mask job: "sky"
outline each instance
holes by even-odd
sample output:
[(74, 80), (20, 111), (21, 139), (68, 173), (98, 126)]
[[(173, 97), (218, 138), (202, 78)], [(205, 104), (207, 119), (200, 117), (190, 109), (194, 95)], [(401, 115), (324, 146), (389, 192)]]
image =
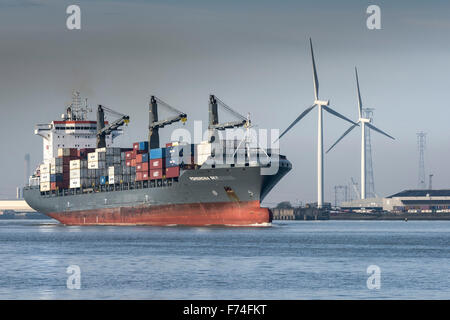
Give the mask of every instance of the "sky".
[[(0, 198), (15, 196), (16, 187), (24, 184), (24, 154), (30, 152), (33, 168), (42, 160), (42, 140), (33, 134), (35, 124), (57, 120), (70, 101), (72, 90), (78, 90), (94, 106), (100, 103), (131, 116), (131, 122), (117, 143), (123, 146), (147, 138), (148, 98), (153, 94), (189, 114), (186, 128), (191, 129), (194, 120), (208, 121), (208, 94), (214, 94), (244, 115), (250, 112), (254, 124), (260, 128), (284, 130), (314, 99), (308, 38), (313, 39), (321, 99), (330, 99), (331, 108), (357, 121), (357, 106), (354, 67), (358, 67), (363, 106), (374, 108), (374, 124), (396, 138), (395, 142), (372, 131), (373, 172), (377, 194), (386, 196), (402, 190), (416, 188), (418, 180), (418, 153), (416, 132), (427, 132), (427, 147), (425, 157), (426, 175), (433, 173), (433, 188), (450, 188), (449, 80), (450, 76), (450, 3), (446, 1), (256, 1), (174, 1), (114, 1), (0, 0), (0, 138), (1, 158)], [(316, 201), (317, 111), (313, 110), (280, 141), (281, 152), (292, 162), (293, 169), (272, 191), (264, 202), (269, 205), (285, 200), (304, 203)], [(354, 130), (331, 152), (325, 156), (325, 201), (334, 202), (334, 185), (349, 185), (351, 177), (360, 180), (360, 130)], [(329, 146), (349, 127), (344, 121), (324, 113), (324, 146)], [(67, 30), (66, 7), (75, 3), (81, 7), (81, 30)], [(381, 8), (381, 30), (368, 30), (366, 8), (373, 3)], [(176, 125), (161, 132), (161, 141), (169, 140), (171, 130), (182, 126)]]

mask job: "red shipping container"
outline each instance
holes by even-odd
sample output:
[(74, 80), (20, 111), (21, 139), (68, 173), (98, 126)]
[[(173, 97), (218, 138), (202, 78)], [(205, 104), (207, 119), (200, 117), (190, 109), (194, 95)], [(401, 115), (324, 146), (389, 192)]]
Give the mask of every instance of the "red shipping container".
[(163, 167), (164, 162), (163, 159), (151, 159), (150, 162), (150, 170), (157, 169), (162, 169)]
[(172, 145), (172, 143), (166, 143), (166, 147), (171, 147)]
[(133, 152), (131, 151), (129, 151), (125, 153), (125, 156), (126, 160), (130, 160), (133, 159)]
[(150, 180), (161, 179), (162, 177), (162, 169), (153, 169), (155, 170), (150, 170), (150, 178), (149, 178)]
[(126, 166), (130, 167), (131, 165), (132, 167), (132, 160), (127, 160), (126, 162)]
[(136, 157), (136, 162), (138, 163), (142, 163), (143, 162), (142, 158), (142, 154), (137, 154)]
[(61, 161), (63, 161), (63, 165), (66, 166), (66, 165), (69, 166), (71, 160), (76, 160), (79, 158), (75, 156), (64, 156), (60, 158), (64, 159)]
[(135, 151), (139, 149), (139, 143), (137, 142), (135, 143), (133, 143), (133, 150)]
[(136, 159), (132, 159), (131, 161), (131, 165), (132, 167), (136, 167)]
[(136, 181), (143, 181), (143, 173), (141, 172), (136, 172)]
[(149, 170), (149, 168), (148, 163), (144, 162), (146, 163), (137, 163), (136, 166), (136, 171), (143, 172), (148, 172)]
[(177, 165), (177, 167), (170, 167), (165, 169), (165, 172), (166, 178), (170, 178), (179, 177), (180, 173), (180, 169)]
[(147, 172), (142, 172), (143, 181), (144, 180), (149, 180), (149, 173)]
[(78, 152), (78, 149), (74, 148), (70, 148), (70, 156), (72, 157), (76, 157)]

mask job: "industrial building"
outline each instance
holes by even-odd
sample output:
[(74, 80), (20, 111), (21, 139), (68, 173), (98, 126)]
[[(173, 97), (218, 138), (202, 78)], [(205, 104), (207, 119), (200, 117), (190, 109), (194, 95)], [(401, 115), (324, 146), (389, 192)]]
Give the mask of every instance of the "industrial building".
[(349, 202), (342, 202), (341, 209), (345, 211), (364, 212), (378, 212), (385, 211), (395, 213), (401, 213), (405, 212), (412, 213), (450, 213), (450, 189), (434, 190), (428, 190), (405, 190), (385, 198), (376, 198), (360, 199)]

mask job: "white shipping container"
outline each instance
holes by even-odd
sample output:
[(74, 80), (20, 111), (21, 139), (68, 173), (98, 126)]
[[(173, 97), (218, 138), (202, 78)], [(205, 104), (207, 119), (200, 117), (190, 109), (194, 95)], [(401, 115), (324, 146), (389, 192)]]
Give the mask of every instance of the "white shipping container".
[(41, 173), (46, 173), (50, 174), (50, 172), (51, 164), (49, 163), (45, 163), (40, 165), (40, 173), (43, 174)]
[(92, 153), (88, 153), (88, 161), (96, 161), (103, 160), (103, 162), (106, 158), (106, 153), (104, 152), (94, 152)]
[(109, 176), (114, 175), (122, 174), (122, 167), (119, 165), (115, 165), (113, 166), (109, 166), (108, 169), (108, 174)]
[(45, 191), (50, 191), (51, 187), (51, 183), (49, 182), (41, 182), (40, 185), (40, 191), (44, 192)]
[(84, 178), (71, 178), (70, 181), (70, 188), (78, 188), (85, 187), (89, 186), (88, 179)]
[(119, 184), (117, 183), (123, 182), (123, 176), (121, 175), (118, 175), (114, 176), (109, 176), (109, 184)]
[(88, 164), (88, 169), (105, 169), (106, 167), (106, 162), (104, 161), (89, 161)]
[(82, 160), (79, 159), (75, 160), (71, 160), (70, 163), (70, 170), (75, 169), (82, 169), (87, 168), (87, 162), (86, 160)]
[(88, 176), (88, 170), (86, 169), (74, 169), (70, 170), (70, 179), (75, 178), (87, 178)]
[(195, 157), (194, 162), (195, 160), (195, 164), (202, 165), (210, 156), (211, 155), (200, 154), (196, 154)]
[(51, 181), (50, 179), (50, 175), (52, 174), (48, 173), (41, 173), (40, 180), (40, 181), (46, 183), (44, 182), (49, 182)]
[(212, 148), (210, 143), (206, 143), (208, 144), (199, 144), (196, 146), (197, 150), (196, 154), (199, 155), (211, 155)]

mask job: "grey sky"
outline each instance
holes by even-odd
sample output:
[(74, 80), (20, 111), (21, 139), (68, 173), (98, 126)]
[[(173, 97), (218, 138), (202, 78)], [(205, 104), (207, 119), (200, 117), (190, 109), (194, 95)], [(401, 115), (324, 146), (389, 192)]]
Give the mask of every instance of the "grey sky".
[[(392, 141), (376, 133), (371, 134), (376, 190), (381, 195), (387, 195), (403, 189), (416, 187), (418, 159), (415, 133), (421, 129), (429, 134), (426, 161), (427, 174), (434, 173), (433, 185), (437, 188), (449, 188), (450, 143), (448, 90), (450, 74), (450, 4), (446, 1), (345, 1), (188, 1), (76, 1), (82, 12), (82, 31), (68, 31), (65, 26), (65, 9), (72, 1), (34, 0), (2, 0), (0, 4), (0, 66), (1, 164), (0, 198), (15, 193), (15, 187), (23, 183), (23, 155), (30, 152), (34, 166), (42, 159), (42, 140), (33, 134), (34, 124), (57, 119), (69, 101), (73, 89), (81, 90), (93, 106), (100, 103), (131, 115), (131, 123), (120, 143), (125, 145), (146, 138), (148, 96), (153, 93), (189, 114), (189, 127), (196, 120), (207, 120), (208, 94), (213, 93), (243, 114), (251, 112), (253, 121), (261, 128), (284, 128), (313, 101), (311, 63), (308, 48), (308, 37), (313, 37), (320, 84), (320, 97), (329, 99), (336, 110), (356, 120), (357, 115), (354, 74), (354, 65), (358, 66), (363, 101), (366, 106), (375, 108), (374, 123), (398, 139)], [(289, 200), (316, 201), (316, 148), (317, 112), (313, 111), (282, 139), (281, 148), (292, 162), (294, 168), (271, 193), (266, 202)], [(334, 185), (347, 184), (352, 176), (359, 181), (360, 163), (360, 131), (355, 130), (325, 158), (325, 201), (334, 201)], [(325, 147), (329, 146), (348, 126), (343, 121), (325, 114)], [(382, 30), (367, 30), (365, 10), (369, 4), (378, 4), (381, 8)], [(170, 130), (164, 130), (162, 140), (168, 139)]]

